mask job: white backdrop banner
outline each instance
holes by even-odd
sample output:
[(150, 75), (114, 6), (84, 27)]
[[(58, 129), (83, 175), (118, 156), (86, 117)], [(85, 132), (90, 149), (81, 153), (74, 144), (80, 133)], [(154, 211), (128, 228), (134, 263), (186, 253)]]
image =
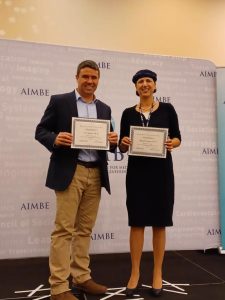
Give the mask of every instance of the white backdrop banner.
[[(169, 102), (174, 105), (179, 117), (182, 140), (181, 147), (172, 152), (173, 156), (176, 186), (175, 193), (174, 226), (167, 230), (167, 249), (205, 249), (220, 246), (220, 238), (217, 176), (216, 111), (216, 69), (214, 64), (210, 61), (185, 58), (117, 52), (14, 41), (0, 40), (0, 151), (0, 241), (0, 258), (10, 258), (47, 256), (49, 252), (50, 233), (53, 227), (55, 211), (55, 193), (45, 187), (45, 182), (50, 153), (34, 139), (35, 129), (49, 101), (51, 94), (70, 92), (75, 88), (75, 74), (78, 63), (86, 59), (91, 59), (97, 62), (101, 70), (100, 84), (97, 91), (97, 96), (112, 107), (115, 129), (118, 133), (122, 111), (127, 107), (135, 105), (138, 101), (131, 78), (136, 71), (145, 68), (153, 69), (158, 75), (156, 99), (163, 102)], [(115, 155), (109, 153), (109, 170), (112, 192), (111, 197), (103, 190), (98, 219), (92, 235), (91, 253), (129, 252), (129, 232), (126, 209), (125, 179), (127, 160), (127, 154), (120, 154), (119, 149)], [(144, 250), (151, 250), (151, 229), (146, 229), (146, 238)]]

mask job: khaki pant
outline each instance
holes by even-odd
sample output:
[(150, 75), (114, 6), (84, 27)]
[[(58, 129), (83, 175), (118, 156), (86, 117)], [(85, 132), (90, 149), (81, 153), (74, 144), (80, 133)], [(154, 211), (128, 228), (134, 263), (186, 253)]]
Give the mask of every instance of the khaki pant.
[(58, 294), (69, 290), (69, 285), (68, 278), (71, 274), (75, 283), (81, 283), (91, 278), (90, 273), (89, 264), (90, 260), (89, 255), (89, 248), (92, 230), (96, 220), (99, 204), (101, 192), (100, 172), (98, 168), (86, 168), (78, 164), (73, 180), (65, 191), (56, 191), (56, 211), (55, 228), (51, 235), (51, 242), (49, 262), (51, 274), (49, 280), (52, 295)]

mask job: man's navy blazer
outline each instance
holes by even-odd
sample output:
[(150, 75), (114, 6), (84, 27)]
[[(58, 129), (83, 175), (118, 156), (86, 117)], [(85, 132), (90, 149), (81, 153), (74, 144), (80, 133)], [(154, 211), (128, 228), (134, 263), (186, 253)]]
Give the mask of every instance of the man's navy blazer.
[[(60, 132), (71, 132), (72, 121), (72, 117), (78, 117), (77, 103), (76, 98), (75, 91), (69, 93), (57, 95), (52, 95), (49, 103), (40, 122), (36, 127), (35, 138), (37, 140), (47, 148), (52, 153), (51, 155), (46, 182), (46, 186), (57, 191), (63, 191), (69, 186), (76, 170), (79, 149), (73, 149), (67, 146), (53, 147), (56, 136)], [(101, 184), (110, 194), (110, 188), (107, 164), (107, 151), (103, 150), (98, 150), (100, 160)], [(96, 102), (97, 118), (100, 119), (111, 120), (111, 108), (107, 105), (99, 100)], [(116, 146), (112, 149), (109, 150), (114, 152)], [(111, 132), (112, 130), (112, 124), (111, 126)]]

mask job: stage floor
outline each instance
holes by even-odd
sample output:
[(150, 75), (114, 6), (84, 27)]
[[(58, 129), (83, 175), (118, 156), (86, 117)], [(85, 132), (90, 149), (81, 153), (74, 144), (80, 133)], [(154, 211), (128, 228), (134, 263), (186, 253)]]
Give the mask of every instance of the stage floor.
[[(164, 290), (161, 299), (170, 300), (202, 300), (225, 300), (225, 255), (220, 255), (216, 249), (204, 251), (167, 251), (165, 255), (163, 276), (164, 282), (163, 286)], [(0, 260), (1, 279), (0, 282), (0, 300), (49, 299), (49, 289), (48, 278), (49, 274), (48, 265), (48, 258), (40, 258), (8, 260)], [(126, 298), (124, 292), (125, 287), (129, 276), (130, 264), (130, 258), (128, 253), (117, 254), (91, 255), (91, 261), (92, 277), (98, 282), (106, 285), (109, 287), (107, 295), (102, 296), (80, 295), (80, 299), (95, 300), (102, 300), (106, 299), (115, 300), (122, 300)], [(154, 299), (149, 293), (149, 288), (151, 284), (152, 256), (152, 252), (145, 252), (142, 257), (140, 287), (137, 294), (133, 299)]]

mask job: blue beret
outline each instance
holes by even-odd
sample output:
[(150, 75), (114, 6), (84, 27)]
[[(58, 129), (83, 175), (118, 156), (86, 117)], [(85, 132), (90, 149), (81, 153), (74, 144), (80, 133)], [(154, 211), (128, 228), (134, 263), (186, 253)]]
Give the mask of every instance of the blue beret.
[(140, 78), (147, 77), (151, 78), (155, 81), (157, 81), (157, 74), (154, 72), (150, 70), (146, 69), (142, 70), (140, 70), (133, 76), (132, 81), (135, 85), (136, 83)]

